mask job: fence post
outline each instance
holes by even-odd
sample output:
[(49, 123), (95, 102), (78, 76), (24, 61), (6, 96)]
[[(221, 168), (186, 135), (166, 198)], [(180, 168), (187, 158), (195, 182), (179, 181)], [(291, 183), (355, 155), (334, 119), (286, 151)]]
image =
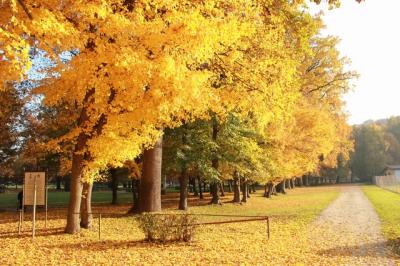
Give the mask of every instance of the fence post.
[(22, 220), (22, 210), (23, 209), (19, 210), (19, 217), (18, 230), (18, 234), (22, 233), (21, 232)]
[(98, 226), (99, 228), (98, 231), (99, 229), (98, 233), (99, 241), (101, 238), (101, 213), (99, 213), (98, 222)]

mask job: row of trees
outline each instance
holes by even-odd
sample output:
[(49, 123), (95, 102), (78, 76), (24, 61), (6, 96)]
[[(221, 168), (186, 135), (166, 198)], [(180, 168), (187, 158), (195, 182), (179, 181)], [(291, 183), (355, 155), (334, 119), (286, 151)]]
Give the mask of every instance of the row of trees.
[[(322, 169), (335, 168), (338, 155), (346, 160), (352, 147), (341, 97), (349, 88), (349, 80), (356, 77), (356, 73), (344, 70), (349, 61), (341, 57), (335, 47), (338, 41), (335, 37), (320, 37), (319, 32), (322, 27), (320, 19), (310, 15), (300, 1), (273, 0), (269, 1), (226, 0), (222, 1), (130, 0), (96, 1), (89, 2), (51, 0), (41, 4), (29, 0), (19, 1), (10, 0), (0, 2), (0, 78), (8, 85), (2, 88), (3, 93), (18, 92), (20, 87), (29, 88), (30, 97), (24, 98), (24, 108), (30, 110), (27, 121), (18, 132), (25, 132), (18, 157), (27, 159), (39, 157), (55, 166), (55, 171), (71, 175), (71, 193), (67, 220), (66, 233), (77, 233), (81, 227), (90, 227), (91, 195), (93, 181), (99, 178), (109, 169), (125, 167), (138, 185), (139, 192), (134, 209), (139, 212), (161, 211), (161, 174), (177, 177), (181, 184), (180, 209), (187, 209), (187, 186), (189, 177), (207, 181), (211, 185), (212, 203), (219, 203), (220, 180), (232, 180), (235, 188), (235, 202), (239, 201), (239, 189), (255, 182), (266, 185), (268, 196), (276, 189), (284, 191), (287, 180), (311, 174), (318, 174)], [(31, 65), (35, 71), (27, 71)]]

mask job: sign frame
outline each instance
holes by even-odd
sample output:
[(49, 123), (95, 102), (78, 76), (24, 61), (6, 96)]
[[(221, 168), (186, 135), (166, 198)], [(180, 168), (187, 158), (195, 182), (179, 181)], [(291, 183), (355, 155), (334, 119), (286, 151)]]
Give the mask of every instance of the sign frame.
[[(26, 205), (27, 206), (33, 206), (32, 227), (32, 239), (36, 238), (35, 237), (36, 225), (36, 216), (37, 196), (38, 185), (37, 178), (42, 178), (43, 175), (44, 177), (44, 181), (43, 179), (41, 183), (43, 183), (44, 202), (40, 202), (43, 203), (38, 205), (40, 206), (44, 206), (45, 208), (45, 228), (47, 228), (48, 206), (48, 176), (47, 171), (26, 171), (24, 174), (23, 193), (22, 208), (20, 216), (22, 216), (22, 222), (20, 217), (20, 220), (22, 223), (23, 219), (23, 213)], [(31, 175), (36, 173), (37, 174), (34, 178), (33, 185), (33, 204), (26, 204), (26, 191), (27, 187), (26, 185), (27, 175), (29, 174)]]

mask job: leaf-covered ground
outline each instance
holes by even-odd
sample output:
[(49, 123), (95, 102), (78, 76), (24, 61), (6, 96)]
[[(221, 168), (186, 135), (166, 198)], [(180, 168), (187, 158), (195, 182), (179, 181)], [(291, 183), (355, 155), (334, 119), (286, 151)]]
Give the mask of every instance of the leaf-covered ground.
[(372, 203), (382, 222), (382, 229), (383, 233), (388, 240), (388, 243), (392, 248), (395, 253), (400, 256), (400, 194), (385, 190), (376, 186), (364, 186), (363, 190), (366, 195)]
[[(338, 262), (337, 258), (321, 256), (312, 246), (313, 244), (308, 235), (310, 225), (317, 215), (331, 203), (338, 195), (338, 187), (298, 188), (289, 191), (289, 195), (282, 195), (269, 199), (261, 198), (261, 192), (252, 195), (248, 203), (243, 205), (237, 205), (226, 203), (221, 206), (213, 206), (207, 205), (192, 207), (190, 211), (198, 213), (237, 214), (253, 215), (258, 214), (271, 216), (271, 239), (267, 240), (265, 222), (255, 222), (204, 226), (199, 229), (194, 241), (188, 244), (184, 243), (170, 243), (166, 244), (148, 243), (143, 241), (144, 236), (139, 230), (133, 217), (123, 215), (129, 207), (128, 205), (108, 206), (96, 206), (95, 210), (104, 213), (112, 213), (118, 217), (108, 214), (102, 219), (102, 239), (98, 239), (97, 223), (92, 230), (84, 230), (78, 235), (69, 235), (63, 234), (65, 209), (52, 209), (50, 213), (49, 229), (45, 231), (43, 221), (37, 223), (38, 232), (35, 241), (30, 240), (29, 231), (31, 224), (27, 220), (24, 224), (22, 237), (17, 235), (17, 216), (13, 213), (1, 213), (0, 236), (0, 249), (3, 254), (0, 258), (0, 265), (29, 264), (78, 264), (82, 265), (95, 264), (106, 264), (121, 265), (125, 264), (150, 265), (205, 265), (209, 264), (250, 265), (330, 265)], [(231, 198), (231, 194), (224, 199), (228, 202)]]

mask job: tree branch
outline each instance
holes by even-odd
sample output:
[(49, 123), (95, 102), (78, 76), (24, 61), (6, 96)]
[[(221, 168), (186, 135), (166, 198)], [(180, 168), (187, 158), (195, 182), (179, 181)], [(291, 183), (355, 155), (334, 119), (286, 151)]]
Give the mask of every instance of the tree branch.
[(24, 0), (18, 0), (18, 2), (21, 6), (26, 14), (30, 20), (33, 20), (33, 18), (27, 7), (23, 1)]

